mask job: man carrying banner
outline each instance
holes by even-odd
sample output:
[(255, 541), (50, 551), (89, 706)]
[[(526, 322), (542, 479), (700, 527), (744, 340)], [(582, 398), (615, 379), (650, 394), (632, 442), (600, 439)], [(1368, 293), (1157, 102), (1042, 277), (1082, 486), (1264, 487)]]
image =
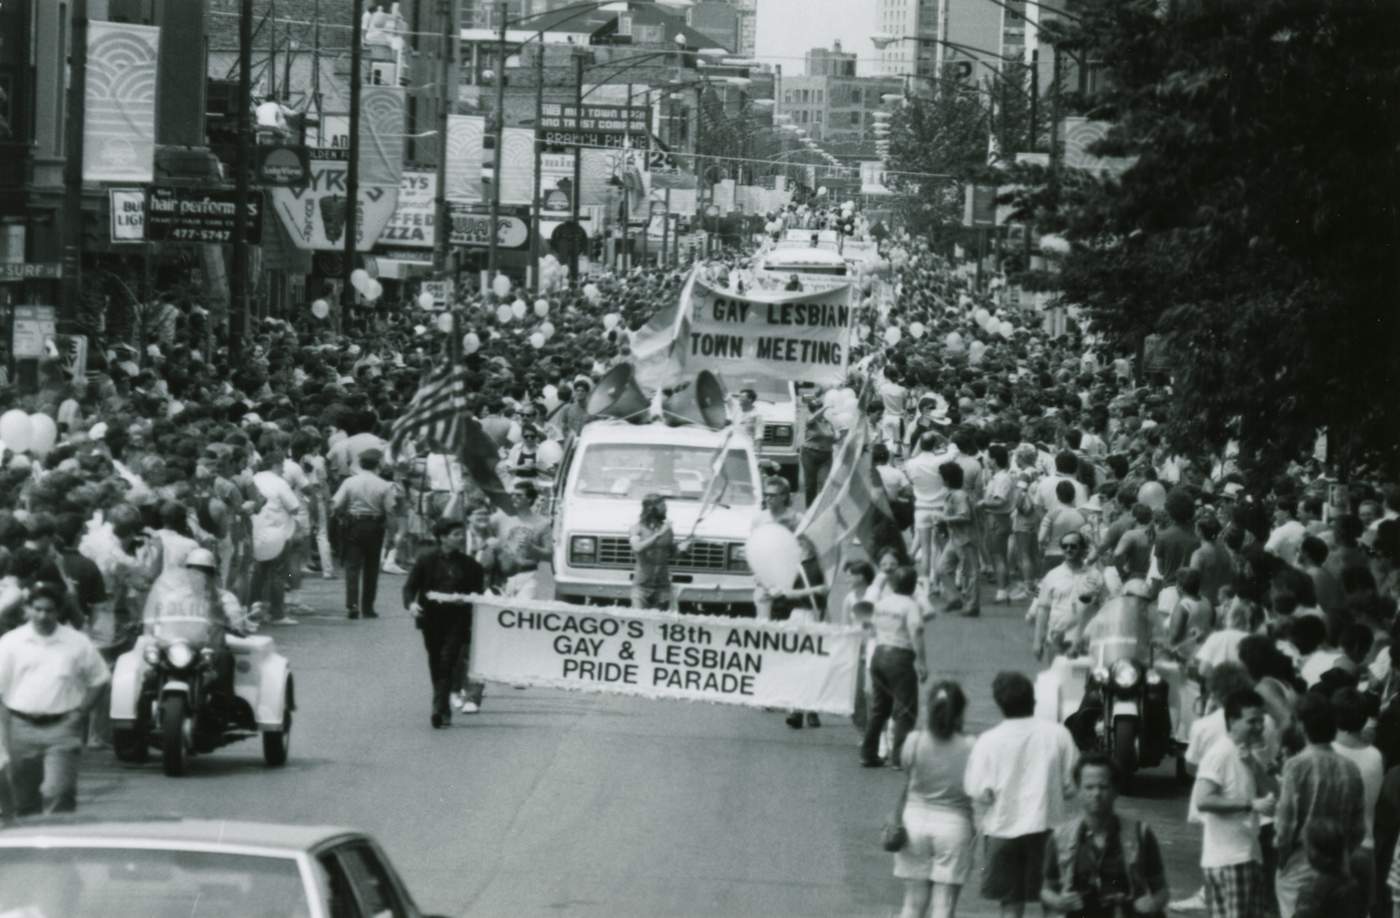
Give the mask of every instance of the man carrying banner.
[(629, 540), (635, 563), (631, 593), (631, 607), (637, 609), (669, 609), (672, 603), (671, 580), (671, 563), (675, 556), (688, 550), (690, 546), (689, 539), (675, 543), (673, 530), (668, 520), (665, 501), (662, 495), (651, 492), (642, 499), (640, 521), (630, 529)]
[(466, 596), (484, 591), (484, 573), (482, 567), (463, 550), (463, 522), (459, 517), (440, 518), (432, 528), (439, 545), (422, 554), (414, 563), (403, 588), (404, 605), (414, 616), (416, 626), (422, 633), (433, 691), (430, 721), (435, 730), (451, 723), (450, 691), (453, 673), (458, 661), (469, 649), (473, 609)]
[[(779, 477), (774, 476), (763, 479), (763, 508), (755, 515), (751, 530), (767, 524), (776, 523), (796, 533), (800, 520), (796, 511), (792, 506), (791, 489), (786, 480)], [(757, 620), (770, 620), (772, 616), (772, 597), (762, 584), (756, 583), (754, 596)]]

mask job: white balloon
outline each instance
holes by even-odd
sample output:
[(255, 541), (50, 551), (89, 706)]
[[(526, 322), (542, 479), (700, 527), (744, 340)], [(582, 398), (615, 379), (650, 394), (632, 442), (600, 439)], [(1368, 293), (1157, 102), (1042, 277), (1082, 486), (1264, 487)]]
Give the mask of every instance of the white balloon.
[(990, 316), (989, 311), (984, 307), (978, 307), (973, 314), (975, 321), (980, 325), (984, 325)]
[(436, 323), (438, 328), (442, 333), (449, 334), (453, 331), (454, 325), (454, 318), (452, 313), (445, 312), (437, 317)]
[(311, 302), (310, 310), (314, 317), (323, 320), (328, 317), (330, 310), (328, 302), (323, 299), (318, 299)]
[(757, 581), (769, 591), (790, 590), (795, 583), (801, 566), (801, 548), (795, 535), (783, 525), (768, 522), (752, 530), (746, 542), (746, 556)]
[(602, 320), (605, 331), (611, 331), (615, 329), (619, 323), (621, 318), (617, 313), (609, 313), (604, 315)]
[(545, 385), (542, 390), (542, 399), (547, 411), (551, 413), (560, 406), (560, 401), (557, 388), (553, 385)]
[(507, 436), (508, 443), (515, 444), (521, 442), (522, 436), (522, 429), (519, 422), (511, 421)]
[(472, 354), (478, 351), (481, 343), (478, 334), (471, 332), (464, 335), (463, 342), (463, 349), (466, 354)]
[(998, 330), (1001, 337), (1008, 339), (1012, 337), (1014, 333), (1014, 326), (1010, 321), (1004, 320), (1000, 323)]
[(497, 296), (502, 298), (508, 295), (513, 287), (510, 278), (503, 274), (497, 274), (495, 278), (492, 282), (492, 290)]
[(509, 324), (515, 316), (510, 306), (503, 303), (496, 308), (496, 318), (499, 323), (504, 324)]
[(548, 339), (553, 337), (556, 331), (555, 326), (551, 323), (545, 320), (539, 327), (539, 331)]
[(366, 269), (358, 268), (352, 271), (350, 277), (350, 282), (353, 288), (363, 293), (366, 284), (371, 279)]
[(563, 448), (556, 440), (546, 440), (539, 445), (536, 454), (537, 463), (546, 468), (556, 467), (563, 457)]
[(540, 332), (536, 331), (529, 337), (529, 342), (532, 347), (536, 349), (541, 349), (544, 345), (546, 340), (544, 335)]
[(42, 458), (56, 445), (58, 433), (54, 420), (44, 413), (37, 413), (29, 416), (31, 427), (31, 440), (29, 446), (31, 452)]
[(15, 452), (26, 452), (30, 447), (33, 434), (33, 426), (29, 415), (24, 411), (17, 409), (11, 409), (0, 416), (0, 439), (7, 447)]
[(521, 320), (525, 319), (528, 313), (528, 308), (523, 300), (518, 299), (511, 304), (512, 314), (516, 320)]
[(601, 299), (601, 291), (599, 287), (593, 283), (589, 283), (584, 286), (583, 291), (587, 300), (594, 305), (598, 305)]
[(891, 346), (898, 345), (902, 338), (902, 331), (898, 325), (888, 327), (884, 333), (884, 339), (887, 344)]
[(431, 309), (435, 304), (435, 299), (431, 292), (425, 290), (419, 293), (417, 300), (418, 306), (423, 309)]
[(383, 290), (381, 283), (376, 279), (371, 278), (365, 284), (361, 290), (362, 295), (369, 301), (376, 301), (382, 296)]
[(869, 337), (871, 330), (869, 326), (865, 324), (859, 324), (856, 329), (857, 339), (863, 341)]
[(955, 331), (950, 331), (945, 338), (945, 345), (950, 350), (957, 350), (961, 349), (963, 342), (961, 335)]
[(910, 325), (909, 331), (911, 336), (917, 340), (922, 338), (927, 328), (920, 322), (915, 322)]
[(549, 302), (542, 298), (536, 300), (534, 304), (534, 312), (537, 317), (543, 319), (548, 315), (549, 309)]

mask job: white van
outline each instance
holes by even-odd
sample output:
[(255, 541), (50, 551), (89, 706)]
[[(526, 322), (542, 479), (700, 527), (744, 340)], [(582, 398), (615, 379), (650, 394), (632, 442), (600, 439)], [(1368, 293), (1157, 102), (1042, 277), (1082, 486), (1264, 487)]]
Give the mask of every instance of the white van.
[[(691, 548), (672, 563), (672, 592), (682, 611), (752, 615), (754, 580), (744, 552), (753, 519), (760, 508), (761, 487), (755, 446), (746, 439), (697, 425), (677, 427), (656, 423), (638, 425), (616, 420), (594, 420), (586, 426), (563, 459), (555, 489), (553, 574), (556, 598), (564, 601), (622, 603), (629, 601), (634, 563), (629, 542), (629, 529), (639, 521), (642, 498), (651, 493), (663, 494), (677, 542), (693, 536)], [(721, 478), (712, 492), (712, 506), (696, 526), (720, 448), (729, 443), (719, 465)]]

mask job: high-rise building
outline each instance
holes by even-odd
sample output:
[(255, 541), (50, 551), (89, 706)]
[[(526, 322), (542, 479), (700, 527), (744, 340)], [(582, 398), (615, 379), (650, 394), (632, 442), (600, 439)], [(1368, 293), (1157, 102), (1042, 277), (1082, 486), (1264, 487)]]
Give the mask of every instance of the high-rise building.
[(858, 77), (851, 75), (810, 75), (789, 77), (782, 80), (779, 110), (793, 124), (803, 129), (834, 155), (844, 158), (857, 158), (873, 155), (873, 113), (882, 107), (884, 94), (901, 92), (902, 79), (882, 77)]
[(941, 6), (954, 0), (900, 0), (878, 0), (877, 13), (878, 34), (900, 39), (877, 51), (876, 73), (885, 76), (901, 76), (918, 73), (926, 75), (933, 72), (932, 48), (926, 46), (921, 48), (915, 38), (919, 36), (937, 37), (940, 33), (939, 27)]
[(821, 48), (810, 49), (805, 56), (805, 73), (809, 76), (823, 76), (852, 77), (856, 76), (856, 68), (857, 54), (842, 51), (841, 41), (835, 40), (831, 49)]

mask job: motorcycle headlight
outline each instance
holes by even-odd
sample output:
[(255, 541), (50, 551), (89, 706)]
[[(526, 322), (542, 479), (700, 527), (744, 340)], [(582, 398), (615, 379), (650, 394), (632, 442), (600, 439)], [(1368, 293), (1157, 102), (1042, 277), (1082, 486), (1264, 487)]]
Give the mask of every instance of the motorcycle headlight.
[(190, 645), (182, 641), (178, 641), (169, 645), (166, 650), (166, 659), (171, 666), (176, 669), (185, 669), (193, 662), (195, 655)]
[(153, 643), (147, 643), (144, 648), (142, 654), (144, 661), (150, 665), (157, 665), (160, 661), (160, 650), (159, 646)]
[(1110, 675), (1109, 670), (1103, 666), (1099, 666), (1094, 669), (1091, 675), (1094, 682), (1101, 684), (1105, 684), (1109, 681)]
[(1135, 687), (1139, 681), (1140, 675), (1138, 668), (1130, 660), (1120, 660), (1112, 667), (1112, 680), (1118, 688), (1126, 690)]

